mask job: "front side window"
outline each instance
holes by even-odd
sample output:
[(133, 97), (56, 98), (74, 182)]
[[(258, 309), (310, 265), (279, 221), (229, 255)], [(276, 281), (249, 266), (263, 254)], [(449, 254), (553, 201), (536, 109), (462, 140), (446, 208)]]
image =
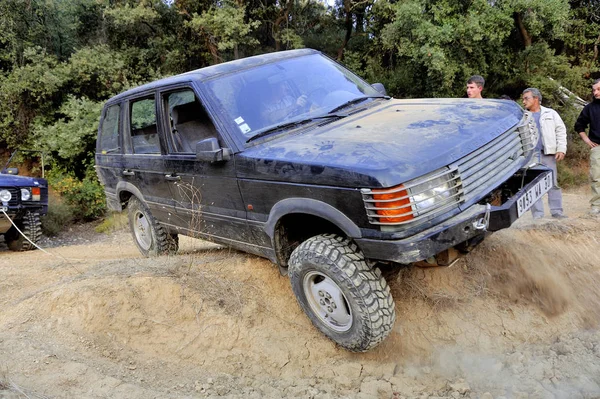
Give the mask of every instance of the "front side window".
[(380, 97), (382, 95), (361, 79), (338, 64), (319, 54), (315, 54), (263, 65), (236, 73), (215, 78), (207, 83), (211, 94), (225, 111), (230, 121), (236, 125), (242, 140), (248, 140), (264, 131), (287, 122), (323, 116), (341, 106), (368, 100), (373, 97)]
[(120, 106), (118, 104), (108, 107), (106, 110), (100, 131), (100, 136), (98, 144), (98, 150), (103, 154), (118, 152), (120, 152), (119, 141)]
[(196, 144), (201, 140), (212, 137), (217, 137), (216, 129), (204, 108), (191, 88), (167, 93), (163, 95), (164, 108), (169, 114), (167, 120), (169, 120), (171, 133), (169, 137), (169, 146), (171, 152), (180, 153), (191, 153), (195, 152)]
[(156, 121), (156, 110), (154, 97), (134, 101), (131, 103), (130, 130), (133, 148), (133, 152), (137, 154), (160, 154), (160, 145)]

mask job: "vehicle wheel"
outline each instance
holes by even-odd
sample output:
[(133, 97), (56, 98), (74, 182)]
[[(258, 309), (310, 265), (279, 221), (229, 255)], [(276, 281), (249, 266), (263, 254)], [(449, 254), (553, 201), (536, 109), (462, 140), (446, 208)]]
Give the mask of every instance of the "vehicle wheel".
[[(14, 222), (25, 236), (34, 243), (38, 242), (42, 234), (40, 216), (38, 213), (28, 213), (19, 221), (15, 220)], [(31, 250), (36, 247), (22, 235), (21, 235), (13, 225), (5, 234), (5, 240), (10, 250), (17, 251), (22, 251)]]
[(357, 246), (349, 239), (332, 234), (311, 237), (297, 247), (291, 254), (288, 270), (293, 291), (300, 305), (315, 326), (323, 333), (341, 346), (351, 351), (364, 352), (374, 347), (384, 340), (391, 331), (395, 320), (395, 305), (389, 288), (379, 269), (369, 267)]
[(142, 254), (147, 257), (165, 254), (175, 254), (178, 249), (178, 238), (177, 234), (169, 234), (154, 218), (146, 205), (133, 196), (129, 201), (128, 208), (129, 223), (134, 241)]

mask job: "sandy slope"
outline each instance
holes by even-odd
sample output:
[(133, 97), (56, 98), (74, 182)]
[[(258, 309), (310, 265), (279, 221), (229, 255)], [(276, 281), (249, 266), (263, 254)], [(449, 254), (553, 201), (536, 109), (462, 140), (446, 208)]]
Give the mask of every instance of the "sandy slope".
[(585, 218), (587, 190), (583, 189), (565, 194), (566, 208), (572, 218), (558, 222), (551, 219), (533, 222), (528, 214), (510, 229), (495, 234), (451, 268), (420, 269), (412, 268), (387, 273), (397, 307), (398, 320), (390, 338), (372, 352), (357, 355), (340, 349), (317, 332), (297, 306), (287, 279), (269, 261), (183, 237), (179, 256), (141, 259), (127, 231), (97, 236), (83, 244), (48, 248), (49, 255), (41, 252), (13, 253), (0, 246), (0, 398), (37, 397), (68, 398), (142, 398), (225, 397), (402, 398), (438, 397), (527, 398), (600, 398), (600, 220)]

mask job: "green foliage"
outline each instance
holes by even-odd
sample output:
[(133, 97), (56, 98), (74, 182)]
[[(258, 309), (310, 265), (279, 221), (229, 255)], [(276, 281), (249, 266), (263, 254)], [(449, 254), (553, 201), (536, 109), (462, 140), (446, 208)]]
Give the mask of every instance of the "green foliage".
[(91, 173), (81, 180), (74, 176), (74, 174), (65, 172), (59, 169), (49, 172), (47, 178), (50, 186), (64, 201), (66, 205), (70, 206), (73, 211), (73, 218), (76, 220), (92, 220), (104, 214), (106, 207), (106, 202), (103, 188), (98, 181), (95, 175)]
[(99, 117), (103, 103), (94, 102), (84, 98), (77, 98), (70, 95), (58, 111), (62, 117), (51, 125), (44, 123), (47, 122), (40, 117), (36, 122), (33, 134), (33, 138), (39, 149), (53, 155), (54, 162), (75, 172), (86, 159), (92, 159), (99, 122)]
[(41, 217), (42, 227), (43, 233), (47, 236), (55, 236), (73, 222), (74, 218), (74, 211), (73, 207), (67, 204), (58, 196), (51, 192), (49, 196), (49, 200), (48, 213)]
[(209, 43), (215, 43), (216, 47), (219, 51), (234, 50), (243, 45), (249, 47), (253, 47), (260, 43), (249, 34), (261, 25), (261, 21), (246, 20), (246, 10), (245, 6), (239, 6), (226, 2), (221, 6), (212, 7), (200, 15), (194, 14), (191, 20), (185, 23), (190, 28)]

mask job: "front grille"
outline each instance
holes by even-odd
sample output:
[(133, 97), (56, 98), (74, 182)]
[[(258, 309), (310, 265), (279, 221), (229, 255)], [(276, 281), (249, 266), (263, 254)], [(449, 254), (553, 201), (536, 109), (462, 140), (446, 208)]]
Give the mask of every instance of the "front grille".
[(490, 188), (495, 187), (502, 183), (505, 177), (503, 172), (510, 170), (517, 169), (522, 165), (525, 153), (524, 148), (524, 142), (527, 146), (527, 137), (523, 139), (519, 129), (514, 129), (506, 132), (486, 145), (458, 161), (456, 167), (463, 183), (464, 196), (463, 200), (467, 202), (472, 199), (488, 192)]
[[(445, 168), (408, 182), (401, 186), (391, 188), (387, 190), (377, 189), (361, 189), (366, 211), (370, 224), (383, 226), (416, 225), (435, 218), (457, 207), (461, 204), (481, 197), (502, 183), (506, 178), (506, 173), (513, 173), (523, 165), (525, 159), (534, 149), (538, 134), (532, 115), (527, 112), (518, 126), (504, 133), (489, 143)], [(447, 192), (431, 197), (436, 199), (434, 205), (424, 210), (418, 210), (418, 201), (413, 200), (419, 193), (410, 189), (440, 178), (448, 184)], [(381, 211), (388, 210), (407, 209), (411, 210), (406, 214), (411, 216), (410, 220), (400, 221), (389, 221), (390, 217)], [(373, 195), (397, 193), (404, 190), (408, 191), (408, 195), (388, 200), (375, 199)], [(386, 202), (392, 202), (408, 198), (410, 203), (392, 208), (381, 207)]]

